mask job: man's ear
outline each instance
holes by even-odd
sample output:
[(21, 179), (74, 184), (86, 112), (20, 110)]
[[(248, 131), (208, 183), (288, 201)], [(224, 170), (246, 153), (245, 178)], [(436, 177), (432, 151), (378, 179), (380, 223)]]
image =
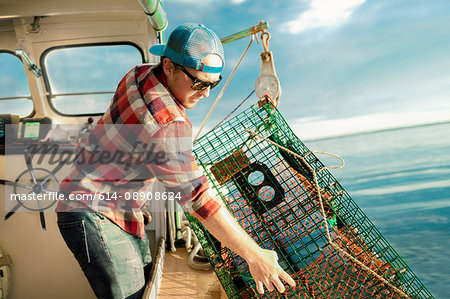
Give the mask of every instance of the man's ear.
[(164, 72), (166, 76), (171, 76), (176, 68), (174, 63), (168, 58), (164, 58), (162, 63), (163, 69)]

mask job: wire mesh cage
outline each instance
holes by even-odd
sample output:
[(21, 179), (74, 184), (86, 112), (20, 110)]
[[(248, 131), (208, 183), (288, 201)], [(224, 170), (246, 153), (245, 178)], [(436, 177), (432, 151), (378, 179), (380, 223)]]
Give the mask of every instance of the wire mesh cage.
[(194, 146), (194, 154), (209, 179), (211, 186), (243, 228), (260, 246), (277, 252), (280, 266), (296, 281), (296, 288), (288, 287), (285, 293), (267, 292), (263, 295), (258, 294), (245, 260), (219, 243), (196, 219), (189, 215), (187, 217), (229, 298), (433, 298), (431, 294), (343, 188), (321, 162), (292, 131), (278, 110), (270, 104), (257, 103), (202, 137)]

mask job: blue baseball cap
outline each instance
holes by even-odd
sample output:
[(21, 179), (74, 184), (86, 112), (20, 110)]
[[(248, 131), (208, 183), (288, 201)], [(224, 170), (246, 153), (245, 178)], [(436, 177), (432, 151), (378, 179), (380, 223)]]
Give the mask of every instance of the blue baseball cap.
[[(209, 28), (201, 24), (185, 23), (185, 24), (178, 26), (170, 35), (166, 44), (153, 45), (150, 49), (150, 53), (160, 56), (164, 56), (176, 63), (180, 65), (194, 68), (194, 69), (209, 73), (221, 73), (223, 69), (225, 60), (224, 57), (223, 46), (218, 36)], [(201, 62), (203, 58), (210, 54), (217, 54), (222, 60), (222, 67), (214, 67), (205, 65)]]

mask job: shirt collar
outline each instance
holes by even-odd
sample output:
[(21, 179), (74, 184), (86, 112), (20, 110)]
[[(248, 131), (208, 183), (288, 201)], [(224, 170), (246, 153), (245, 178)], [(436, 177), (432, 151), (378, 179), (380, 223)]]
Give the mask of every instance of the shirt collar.
[(156, 66), (153, 72), (158, 81), (162, 83), (164, 87), (168, 90), (170, 94), (179, 108), (185, 113), (185, 109), (181, 104), (178, 99), (174, 96), (168, 87), (167, 80), (167, 79), (162, 68), (162, 64), (160, 62), (160, 64)]

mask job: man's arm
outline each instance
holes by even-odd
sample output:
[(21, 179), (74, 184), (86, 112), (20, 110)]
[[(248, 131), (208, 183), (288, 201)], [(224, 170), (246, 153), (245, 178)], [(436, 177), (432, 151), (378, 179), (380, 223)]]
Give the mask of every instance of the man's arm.
[(204, 227), (227, 247), (237, 253), (247, 261), (252, 277), (254, 278), (257, 290), (260, 294), (264, 293), (263, 284), (271, 292), (275, 286), (278, 291), (282, 293), (286, 290), (280, 279), (281, 278), (294, 288), (296, 282), (278, 265), (276, 252), (260, 248), (256, 243), (237, 222), (224, 206), (218, 212), (203, 222)]
[(155, 152), (164, 151), (167, 162), (147, 164), (148, 170), (164, 184), (167, 190), (181, 195), (179, 202), (185, 210), (203, 223), (207, 230), (226, 246), (241, 256), (247, 261), (251, 274), (255, 281), (258, 293), (264, 293), (263, 284), (271, 292), (275, 287), (279, 292), (284, 292), (285, 288), (281, 282), (280, 277), (292, 286), (295, 286), (295, 281), (278, 265), (276, 252), (260, 248), (238, 223), (225, 207), (220, 204), (221, 199), (214, 199), (207, 191), (209, 187), (206, 176), (200, 171), (192, 155), (191, 150), (186, 144), (191, 144), (191, 127), (182, 123), (174, 124), (159, 131), (153, 135), (153, 139), (159, 138)]

